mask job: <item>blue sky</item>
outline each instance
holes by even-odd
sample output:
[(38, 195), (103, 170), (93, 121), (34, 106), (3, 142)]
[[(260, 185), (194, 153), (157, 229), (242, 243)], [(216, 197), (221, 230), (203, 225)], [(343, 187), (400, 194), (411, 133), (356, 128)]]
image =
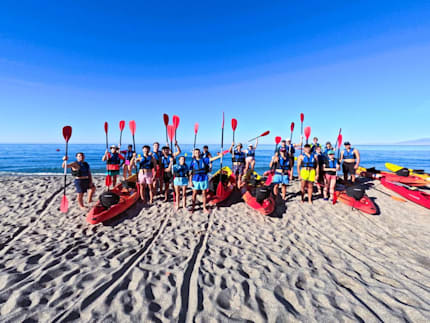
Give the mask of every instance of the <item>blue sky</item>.
[[(296, 122), (295, 139), (300, 131), (298, 114), (305, 113), (305, 122), (322, 141), (335, 138), (339, 128), (343, 129), (344, 138), (356, 143), (394, 142), (430, 136), (429, 124), (430, 114), (430, 3), (425, 1), (238, 1), (128, 1), (121, 4), (115, 1), (75, 1), (66, 3), (47, 1), (1, 1), (0, 10), (0, 142), (62, 142), (61, 129), (63, 125), (73, 125), (72, 142), (104, 143), (103, 123), (108, 120), (112, 130), (109, 137), (118, 138), (118, 120), (136, 119), (138, 142), (147, 142), (165, 139), (162, 113), (177, 114), (182, 118), (177, 138), (183, 142), (192, 143), (194, 122), (200, 122), (199, 142), (215, 143), (219, 142), (222, 111), (226, 113), (226, 142), (231, 141), (230, 118), (238, 118), (237, 139), (243, 141), (266, 130), (272, 132), (262, 143), (272, 143), (275, 135), (289, 137), (290, 121)], [(125, 141), (131, 138), (127, 131)]]

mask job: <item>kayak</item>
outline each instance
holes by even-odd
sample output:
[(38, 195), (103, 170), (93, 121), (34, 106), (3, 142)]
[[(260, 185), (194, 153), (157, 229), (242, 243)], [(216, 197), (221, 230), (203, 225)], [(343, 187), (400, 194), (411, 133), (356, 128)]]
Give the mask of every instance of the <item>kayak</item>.
[(247, 190), (243, 195), (242, 197), (247, 205), (254, 209), (263, 215), (267, 215), (271, 214), (275, 210), (276, 204), (274, 198), (271, 196), (267, 197), (269, 198), (264, 199), (262, 203), (257, 202), (256, 197), (252, 195), (251, 191)]
[[(275, 210), (276, 204), (274, 199), (271, 193), (271, 189), (265, 185), (261, 185), (264, 179), (256, 172), (251, 170), (247, 172), (244, 178), (247, 183), (246, 190), (242, 197), (246, 204), (263, 215), (267, 215), (271, 214)], [(259, 190), (260, 194), (264, 194), (261, 196), (262, 201), (258, 201), (256, 195), (256, 190)]]
[(412, 186), (424, 186), (429, 185), (427, 181), (419, 177), (411, 175), (409, 176), (401, 176), (394, 173), (381, 171), (374, 169), (367, 169), (360, 166), (356, 171), (358, 175), (369, 178), (375, 179), (379, 179), (384, 176), (387, 180), (404, 184)]
[(389, 181), (383, 176), (380, 181), (383, 186), (406, 198), (411, 201), (422, 206), (430, 209), (430, 195), (424, 192), (417, 189), (414, 190), (403, 185)]
[[(100, 201), (89, 211), (86, 217), (87, 222), (91, 224), (95, 224), (106, 221), (110, 219), (115, 217), (124, 212), (137, 202), (139, 198), (139, 188), (138, 184), (137, 187), (129, 190), (123, 187), (122, 183), (119, 183), (111, 190), (108, 192), (116, 194), (119, 198), (119, 202), (107, 208), (102, 205)], [(132, 182), (136, 183), (136, 175), (133, 175), (127, 178), (127, 182)]]
[(353, 197), (347, 195), (345, 191), (337, 191), (339, 190), (335, 191), (335, 195), (334, 199), (361, 211), (368, 214), (375, 214), (379, 211), (378, 210), (376, 206), (372, 200), (366, 195), (365, 195), (359, 200), (357, 200)]
[(224, 191), (222, 196), (217, 196), (216, 192), (220, 178), (221, 169), (219, 170), (210, 177), (209, 184), (209, 188), (206, 194), (207, 200), (208, 205), (215, 205), (224, 201), (229, 198), (234, 189), (236, 181), (235, 175), (234, 175), (229, 167), (222, 167), (223, 175)]
[[(420, 170), (408, 169), (411, 175), (419, 177), (425, 180), (430, 182), (430, 174), (426, 173), (423, 172), (425, 171)], [(399, 166), (391, 163), (385, 163), (385, 167), (389, 170), (393, 172), (396, 172), (406, 167)]]

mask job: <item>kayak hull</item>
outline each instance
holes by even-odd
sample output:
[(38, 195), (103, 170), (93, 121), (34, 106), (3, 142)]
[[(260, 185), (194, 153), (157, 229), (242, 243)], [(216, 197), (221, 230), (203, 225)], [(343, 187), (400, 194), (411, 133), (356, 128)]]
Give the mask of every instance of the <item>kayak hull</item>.
[(249, 206), (263, 215), (268, 215), (274, 212), (276, 205), (274, 198), (271, 196), (263, 201), (261, 204), (257, 202), (256, 198), (249, 192), (251, 191), (246, 191), (243, 195), (242, 197), (247, 205)]
[[(236, 181), (236, 179), (234, 175), (229, 167), (223, 167), (222, 169), (224, 174), (227, 174), (228, 178), (228, 182), (227, 183), (224, 187), (224, 191), (222, 196), (217, 196), (216, 192), (216, 188), (215, 186), (215, 191), (210, 191), (209, 189), (206, 193), (207, 203), (210, 205), (215, 205), (223, 202), (229, 198), (234, 189)], [(213, 175), (209, 181), (211, 183), (214, 179), (218, 175), (220, 174), (221, 170), (220, 170), (213, 174)]]
[[(131, 193), (123, 189), (121, 182), (110, 191), (120, 196), (119, 202), (107, 209), (101, 205), (100, 201), (89, 211), (86, 217), (87, 222), (91, 224), (97, 224), (106, 221), (115, 217), (124, 212), (137, 202), (139, 198), (139, 189), (138, 185)], [(136, 181), (136, 174), (127, 179), (127, 181)]]
[(428, 194), (419, 190), (413, 190), (390, 181), (389, 181), (385, 177), (381, 178), (381, 184), (385, 187), (389, 189), (407, 199), (413, 202), (426, 208), (430, 209), (430, 194)]
[(357, 174), (364, 177), (376, 179), (380, 179), (381, 177), (385, 177), (387, 180), (404, 184), (412, 186), (427, 186), (429, 183), (425, 180), (419, 177), (410, 175), (411, 176), (400, 176), (394, 173), (381, 171), (378, 171), (378, 173), (370, 172), (365, 168), (359, 167), (357, 170)]
[(368, 214), (372, 214), (373, 215), (378, 213), (378, 209), (377, 208), (373, 201), (366, 195), (365, 195), (358, 201), (354, 198), (347, 195), (345, 191), (335, 191), (336, 196), (335, 198), (336, 200)]
[[(430, 174), (425, 173), (423, 174), (417, 173), (412, 169), (408, 169), (411, 175), (419, 177), (425, 180), (430, 184)], [(404, 167), (390, 163), (385, 163), (385, 167), (392, 172), (395, 172), (399, 170), (404, 168)]]

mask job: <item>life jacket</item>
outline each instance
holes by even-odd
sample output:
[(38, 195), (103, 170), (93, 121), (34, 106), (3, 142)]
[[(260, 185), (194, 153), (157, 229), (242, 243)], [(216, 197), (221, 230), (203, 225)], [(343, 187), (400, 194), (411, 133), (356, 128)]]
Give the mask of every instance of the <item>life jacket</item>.
[(327, 168), (336, 168), (337, 164), (337, 159), (335, 158), (332, 160), (328, 158), (327, 157), (328, 162), (328, 166), (330, 166)]
[(354, 159), (355, 161), (356, 157), (355, 152), (354, 153), (354, 148), (350, 147), (352, 148), (348, 151), (346, 148), (344, 151), (343, 158), (346, 159)]
[(152, 156), (156, 159), (158, 165), (159, 163), (160, 165), (162, 154), (162, 152), (160, 151), (156, 151), (158, 152), (152, 152)]
[(203, 152), (200, 154), (201, 158), (209, 158), (209, 151), (207, 152)]
[(187, 165), (185, 164), (183, 165), (176, 165), (174, 168), (174, 175), (175, 177), (179, 177), (184, 178), (182, 177), (187, 177), (188, 170), (189, 170)]
[(125, 159), (130, 161), (132, 159), (134, 152), (135, 151), (131, 151), (127, 150), (124, 155), (125, 157)]
[(200, 174), (207, 174), (209, 171), (209, 164), (207, 163), (202, 159), (196, 160), (198, 159), (194, 159), (191, 164), (190, 168), (192, 168), (192, 173), (193, 175)]
[(232, 162), (234, 162), (245, 163), (245, 153), (243, 151), (237, 152), (239, 151), (235, 150), (233, 155)]
[(303, 159), (301, 164), (301, 168), (316, 168), (316, 162), (314, 154), (310, 154), (310, 156), (308, 156), (305, 154), (303, 154)]
[(288, 146), (287, 147), (287, 152), (291, 155), (289, 156), (294, 156), (295, 152), (295, 149), (293, 144), (292, 144)]
[(163, 155), (162, 154), (161, 160), (161, 164), (163, 167), (165, 169), (169, 167), (171, 158), (171, 155), (168, 155), (168, 157), (166, 157)]
[(311, 144), (311, 152), (315, 152), (316, 151), (316, 147), (321, 147), (321, 144), (319, 143), (315, 143), (317, 144)]
[(253, 150), (248, 150), (246, 156), (249, 157), (255, 157), (255, 149), (251, 149)]
[(120, 158), (118, 153), (112, 153), (114, 154), (109, 153), (108, 155), (107, 164), (107, 169), (110, 170), (119, 170), (120, 168), (121, 159)]
[(151, 169), (153, 168), (152, 157), (153, 156), (142, 156), (142, 158), (140, 162), (139, 169)]
[(82, 177), (89, 176), (90, 170), (89, 164), (87, 162), (83, 161), (84, 162), (75, 162), (80, 166), (79, 170), (76, 170), (76, 171), (72, 169), (71, 172), (73, 176), (78, 177)]
[(277, 164), (277, 169), (279, 169), (283, 171), (289, 170), (290, 161), (288, 157), (285, 158), (285, 159), (281, 156), (279, 156), (279, 160)]

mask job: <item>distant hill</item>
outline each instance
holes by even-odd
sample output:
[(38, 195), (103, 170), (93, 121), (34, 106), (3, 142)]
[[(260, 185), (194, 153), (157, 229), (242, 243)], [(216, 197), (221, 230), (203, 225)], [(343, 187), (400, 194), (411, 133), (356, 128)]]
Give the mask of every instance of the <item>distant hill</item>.
[(396, 144), (403, 145), (430, 145), (430, 138), (422, 138), (420, 139), (412, 140), (399, 142)]

